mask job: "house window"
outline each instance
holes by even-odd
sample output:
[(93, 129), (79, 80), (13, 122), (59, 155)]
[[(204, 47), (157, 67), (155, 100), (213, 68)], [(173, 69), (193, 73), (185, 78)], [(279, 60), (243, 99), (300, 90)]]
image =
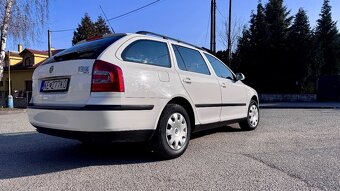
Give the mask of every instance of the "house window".
[(24, 64), (26, 65), (24, 66), (32, 66), (32, 62), (30, 57), (26, 57), (28, 58), (25, 58)]
[(3, 85), (3, 81), (0, 81), (0, 87), (3, 87), (4, 83)]

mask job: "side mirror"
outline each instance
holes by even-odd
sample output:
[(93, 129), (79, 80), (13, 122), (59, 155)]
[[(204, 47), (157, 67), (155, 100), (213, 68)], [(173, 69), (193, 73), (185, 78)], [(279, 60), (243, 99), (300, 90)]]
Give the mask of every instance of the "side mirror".
[(237, 81), (241, 81), (245, 79), (245, 76), (241, 73), (237, 73), (236, 75), (236, 79)]

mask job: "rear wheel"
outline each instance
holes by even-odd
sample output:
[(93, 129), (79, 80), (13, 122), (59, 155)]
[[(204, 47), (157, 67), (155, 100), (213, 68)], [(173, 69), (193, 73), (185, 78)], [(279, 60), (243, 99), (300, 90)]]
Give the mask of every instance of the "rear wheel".
[(252, 130), (256, 129), (259, 123), (260, 116), (259, 114), (259, 110), (257, 102), (253, 100), (252, 99), (249, 105), (247, 115), (247, 119), (239, 123), (240, 126), (242, 130)]
[(177, 104), (168, 104), (161, 115), (156, 132), (153, 138), (153, 147), (155, 152), (165, 159), (171, 159), (176, 158), (182, 155), (185, 151), (188, 145), (190, 139), (191, 129), (191, 125), (190, 120), (188, 114), (185, 109), (181, 106)]

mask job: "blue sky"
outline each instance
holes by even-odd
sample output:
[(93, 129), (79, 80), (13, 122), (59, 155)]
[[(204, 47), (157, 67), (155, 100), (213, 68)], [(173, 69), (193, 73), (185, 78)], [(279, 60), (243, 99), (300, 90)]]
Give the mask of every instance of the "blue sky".
[[(167, 35), (176, 38), (201, 46), (209, 47), (209, 29), (208, 29), (210, 9), (210, 0), (163, 0), (153, 5), (142, 10), (110, 22), (116, 32), (135, 32), (141, 30), (146, 30)], [(77, 27), (86, 12), (91, 16), (92, 20), (96, 20), (99, 15), (102, 15), (99, 5), (103, 8), (108, 18), (112, 18), (149, 3), (154, 0), (74, 0), (70, 1), (56, 0), (52, 0), (50, 7), (50, 16), (48, 25), (46, 29), (54, 30), (71, 29)], [(323, 0), (285, 0), (286, 7), (291, 10), (291, 14), (294, 15), (301, 6), (307, 11), (312, 27), (315, 23), (319, 16)], [(248, 24), (250, 16), (252, 10), (256, 9), (258, 0), (233, 0), (233, 19), (237, 21), (239, 25)], [(216, 0), (218, 9), (221, 13), (217, 12), (217, 50), (224, 49), (224, 45), (220, 41), (219, 34), (224, 32), (223, 22), (226, 18), (228, 7), (228, 0)], [(56, 48), (67, 48), (71, 46), (71, 42), (73, 35), (73, 31), (52, 33), (52, 46)], [(31, 43), (29, 47), (34, 49), (47, 50), (47, 32), (43, 32), (40, 42)], [(340, 20), (340, 0), (331, 0), (333, 20), (337, 21)], [(10, 39), (7, 47), (11, 50), (15, 50), (18, 43)], [(268, 0), (263, 0), (264, 4)], [(24, 44), (24, 47), (28, 46)]]

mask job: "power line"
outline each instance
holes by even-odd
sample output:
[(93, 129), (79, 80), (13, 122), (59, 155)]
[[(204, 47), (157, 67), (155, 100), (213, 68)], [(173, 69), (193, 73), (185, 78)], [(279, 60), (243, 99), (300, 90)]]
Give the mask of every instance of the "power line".
[(154, 1), (150, 3), (136, 9), (130, 11), (121, 15), (119, 15), (110, 19), (106, 20), (109, 21), (114, 20), (127, 15), (131, 14), (147, 7), (157, 3), (161, 1), (162, 0), (157, 0), (155, 1)]
[(109, 25), (113, 33), (115, 33), (115, 32), (112, 26), (111, 25), (110, 21), (109, 23), (107, 17), (104, 11), (101, 6), (100, 4), (99, 6), (100, 8), (106, 20), (106, 21)]
[(225, 23), (226, 21), (225, 17), (219, 9), (217, 5), (216, 8), (218, 12), (222, 18)]
[[(110, 22), (108, 22), (125, 16), (126, 16), (143, 9), (147, 7), (151, 6), (161, 1), (162, 0), (158, 0), (154, 1), (150, 3), (138, 8), (125, 13), (112, 18), (108, 19), (107, 18), (104, 12), (104, 16), (107, 22), (110, 24)], [(51, 30), (50, 32), (62, 32), (73, 31), (77, 29), (75, 28), (71, 29), (54, 30), (53, 31)], [(114, 32), (113, 28), (111, 26), (112, 31)], [(100, 7), (102, 10), (101, 6)]]
[(208, 21), (207, 28), (205, 36), (204, 47), (206, 44), (207, 38), (210, 24), (211, 16), (210, 12), (209, 14), (209, 18)]
[(56, 30), (51, 31), (53, 30), (49, 31), (51, 32), (60, 32), (73, 31), (77, 29), (75, 28), (71, 29), (68, 29)]

